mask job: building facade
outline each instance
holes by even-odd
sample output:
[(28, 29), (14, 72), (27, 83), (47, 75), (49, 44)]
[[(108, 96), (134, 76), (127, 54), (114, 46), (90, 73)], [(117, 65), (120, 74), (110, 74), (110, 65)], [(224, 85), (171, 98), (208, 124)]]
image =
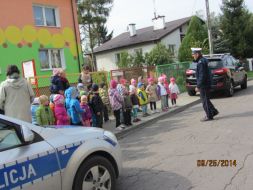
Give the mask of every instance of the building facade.
[(0, 81), (4, 81), (6, 77), (5, 73), (7, 65), (12, 64), (17, 65), (22, 72), (22, 63), (33, 60), (35, 64), (35, 68), (37, 76), (52, 75), (52, 68), (64, 68), (67, 73), (78, 73), (83, 60), (81, 51), (80, 40), (77, 18), (77, 9), (75, 0), (27, 0), (23, 1), (19, 0), (12, 0), (8, 1), (1, 1), (0, 4)]
[(144, 54), (149, 52), (155, 47), (158, 42), (163, 44), (173, 52), (175, 58), (177, 57), (179, 48), (181, 44), (182, 40), (186, 33), (191, 17), (189, 17), (169, 22), (165, 23), (164, 21), (164, 17), (160, 17), (162, 18), (157, 19), (158, 23), (154, 22), (154, 26), (149, 27), (136, 30), (134, 24), (129, 24), (129, 32), (126, 32), (118, 36), (107, 42), (101, 46), (95, 49), (95, 54), (97, 66), (98, 70), (103, 70), (108, 71), (117, 69), (117, 63), (120, 59), (120, 54), (123, 52), (127, 52), (133, 56), (137, 51), (141, 51)]

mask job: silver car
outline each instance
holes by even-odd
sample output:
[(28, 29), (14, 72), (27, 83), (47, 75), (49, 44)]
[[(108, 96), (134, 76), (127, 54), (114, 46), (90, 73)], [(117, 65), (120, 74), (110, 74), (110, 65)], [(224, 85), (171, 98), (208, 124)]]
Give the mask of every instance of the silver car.
[(90, 127), (68, 127), (56, 129), (54, 128), (46, 128), (37, 126), (8, 117), (0, 115), (0, 190), (15, 189), (40, 190), (71, 190), (115, 190), (116, 178), (120, 175), (122, 164), (120, 147), (115, 136), (110, 132), (101, 129)]

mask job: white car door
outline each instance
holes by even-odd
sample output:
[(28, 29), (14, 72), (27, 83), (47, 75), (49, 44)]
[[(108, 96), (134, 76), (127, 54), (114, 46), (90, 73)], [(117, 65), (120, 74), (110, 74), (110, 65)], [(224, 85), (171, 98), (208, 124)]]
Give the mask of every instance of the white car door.
[(14, 123), (9, 122), (5, 120), (0, 119), (0, 190), (18, 189), (37, 190), (44, 190), (48, 189), (61, 190), (61, 178), (57, 156), (55, 151), (53, 147), (43, 140), (39, 135), (35, 133), (35, 138), (33, 142), (29, 144), (24, 144), (22, 137), (21, 130), (20, 126)]

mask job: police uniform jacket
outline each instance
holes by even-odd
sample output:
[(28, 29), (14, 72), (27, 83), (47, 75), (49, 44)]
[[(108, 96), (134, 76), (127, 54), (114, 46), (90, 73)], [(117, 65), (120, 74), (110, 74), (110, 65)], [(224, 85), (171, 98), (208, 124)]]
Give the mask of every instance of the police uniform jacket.
[(193, 62), (197, 62), (196, 78), (197, 80), (197, 88), (202, 88), (207, 89), (211, 88), (211, 75), (210, 71), (208, 67), (208, 60), (206, 58), (202, 57), (201, 57)]

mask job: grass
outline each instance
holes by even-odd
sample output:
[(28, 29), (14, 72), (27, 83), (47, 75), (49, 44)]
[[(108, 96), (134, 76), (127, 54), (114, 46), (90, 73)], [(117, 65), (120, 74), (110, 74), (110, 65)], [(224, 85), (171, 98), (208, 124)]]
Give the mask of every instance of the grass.
[(253, 71), (249, 71), (248, 73), (247, 71), (248, 78), (253, 78)]

